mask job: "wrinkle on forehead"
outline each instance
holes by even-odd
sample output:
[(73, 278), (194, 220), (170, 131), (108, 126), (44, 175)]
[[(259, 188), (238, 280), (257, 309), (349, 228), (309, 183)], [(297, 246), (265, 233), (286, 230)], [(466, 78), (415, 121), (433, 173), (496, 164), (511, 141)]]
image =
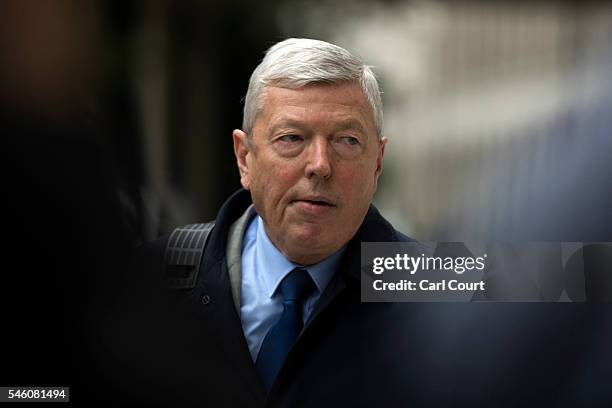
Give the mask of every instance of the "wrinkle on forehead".
[(269, 87), (266, 92), (264, 106), (259, 118), (267, 124), (268, 129), (275, 131), (279, 128), (290, 127), (303, 128), (315, 125), (328, 127), (335, 132), (347, 130), (352, 130), (365, 134), (376, 133), (372, 109), (358, 84), (349, 83), (340, 85), (318, 84), (296, 89)]

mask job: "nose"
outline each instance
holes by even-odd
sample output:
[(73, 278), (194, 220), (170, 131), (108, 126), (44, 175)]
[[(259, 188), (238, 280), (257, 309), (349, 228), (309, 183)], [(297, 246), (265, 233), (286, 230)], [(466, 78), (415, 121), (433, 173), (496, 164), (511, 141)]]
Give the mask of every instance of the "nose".
[(316, 176), (327, 180), (331, 175), (332, 170), (330, 156), (330, 147), (325, 137), (314, 137), (307, 151), (306, 166), (305, 170), (307, 179)]

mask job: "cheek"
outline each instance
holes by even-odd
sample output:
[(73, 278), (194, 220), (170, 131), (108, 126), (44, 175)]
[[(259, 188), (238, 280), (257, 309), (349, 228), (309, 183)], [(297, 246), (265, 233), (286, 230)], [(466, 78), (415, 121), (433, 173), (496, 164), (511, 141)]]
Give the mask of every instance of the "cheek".
[(283, 164), (278, 164), (272, 169), (274, 174), (271, 181), (275, 181), (281, 184), (288, 185), (295, 184), (299, 178), (300, 172), (295, 164), (296, 163)]
[(354, 205), (364, 204), (360, 201), (369, 201), (374, 191), (376, 185), (375, 180), (374, 173), (369, 166), (361, 165), (357, 167), (353, 166), (341, 172), (338, 172), (338, 183), (344, 191), (345, 195), (352, 198)]
[(257, 194), (265, 205), (268, 211), (279, 211), (284, 204), (283, 199), (292, 188), (297, 184), (300, 179), (300, 169), (292, 163), (269, 162), (264, 166), (259, 166), (256, 173), (252, 179), (252, 191), (257, 191)]

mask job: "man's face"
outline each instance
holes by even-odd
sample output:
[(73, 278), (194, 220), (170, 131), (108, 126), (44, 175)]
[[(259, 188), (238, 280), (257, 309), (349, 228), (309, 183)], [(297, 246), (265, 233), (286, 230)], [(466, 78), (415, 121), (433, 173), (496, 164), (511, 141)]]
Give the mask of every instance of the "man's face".
[(377, 137), (371, 108), (359, 84), (316, 84), (297, 89), (267, 87), (263, 100), (263, 108), (256, 117), (250, 142), (244, 132), (236, 129), (233, 134), (234, 146), (243, 187), (251, 192), (253, 202), (258, 213), (262, 217), (267, 234), (276, 247), (291, 261), (306, 265), (316, 263), (337, 251), (353, 237), (364, 218), (377, 186), (377, 180), (381, 172), (386, 139)]

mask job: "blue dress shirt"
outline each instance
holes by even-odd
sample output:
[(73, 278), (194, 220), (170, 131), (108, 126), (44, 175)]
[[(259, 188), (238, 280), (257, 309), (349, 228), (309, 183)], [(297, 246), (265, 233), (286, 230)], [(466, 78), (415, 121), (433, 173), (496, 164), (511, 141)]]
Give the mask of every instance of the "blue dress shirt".
[[(265, 336), (271, 327), (278, 321), (283, 310), (282, 299), (278, 289), (279, 285), (283, 278), (297, 266), (302, 266), (291, 262), (278, 250), (270, 240), (265, 230), (263, 221), (257, 214), (250, 222), (243, 237), (241, 253), (241, 323), (253, 361), (255, 362)], [(306, 322), (316, 302), (331, 280), (338, 267), (345, 247), (317, 264), (305, 267), (313, 280), (317, 289), (304, 303), (303, 318)]]

